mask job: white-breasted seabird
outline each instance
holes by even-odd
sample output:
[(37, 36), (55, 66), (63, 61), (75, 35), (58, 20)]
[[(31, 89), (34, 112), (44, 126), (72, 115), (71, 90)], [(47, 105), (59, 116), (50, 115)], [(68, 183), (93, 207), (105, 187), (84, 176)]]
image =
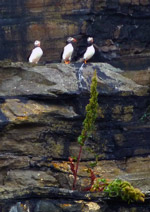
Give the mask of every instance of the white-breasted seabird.
[(93, 37), (89, 37), (87, 38), (88, 46), (85, 53), (84, 53), (83, 58), (85, 65), (87, 61), (92, 58), (95, 53), (95, 49), (93, 43), (94, 42)]
[(71, 60), (73, 52), (74, 52), (74, 48), (72, 44), (72, 43), (77, 41), (75, 38), (71, 37), (70, 36), (67, 40), (67, 44), (64, 48), (62, 56), (62, 62), (66, 63), (64, 64), (69, 64)]
[(32, 63), (33, 63), (37, 64), (39, 61), (43, 54), (43, 50), (41, 49), (40, 44), (41, 44), (40, 41), (36, 40), (34, 43), (35, 48), (33, 49), (29, 58), (29, 62)]

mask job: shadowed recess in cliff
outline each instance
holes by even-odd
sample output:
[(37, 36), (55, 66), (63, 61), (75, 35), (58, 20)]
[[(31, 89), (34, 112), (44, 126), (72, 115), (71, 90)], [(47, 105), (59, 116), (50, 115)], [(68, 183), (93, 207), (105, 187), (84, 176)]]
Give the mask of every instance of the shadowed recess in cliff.
[[(6, 117), (4, 113), (0, 110), (0, 131), (4, 129), (4, 128), (9, 122), (8, 118)], [(3, 98), (1, 99), (0, 100), (0, 107), (1, 109), (1, 105), (5, 102), (5, 99)]]

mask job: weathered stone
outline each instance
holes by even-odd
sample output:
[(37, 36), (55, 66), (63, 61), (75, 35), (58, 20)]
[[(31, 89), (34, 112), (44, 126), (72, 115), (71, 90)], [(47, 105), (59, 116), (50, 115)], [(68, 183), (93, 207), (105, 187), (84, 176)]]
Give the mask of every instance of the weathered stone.
[(14, 170), (16, 171), (11, 170), (7, 172), (7, 175), (4, 180), (4, 185), (7, 187), (12, 187), (16, 188), (17, 186), (22, 187), (28, 187), (32, 186), (34, 187), (39, 186), (37, 187), (48, 186), (58, 186), (56, 179), (52, 176), (51, 172), (34, 171), (30, 170)]
[(148, 85), (150, 82), (150, 78), (149, 74), (150, 70), (144, 71), (146, 70), (140, 70), (137, 72), (131, 71), (127, 71), (123, 73), (123, 77), (124, 76), (131, 79), (137, 83), (138, 84), (144, 85)]
[(140, 0), (133, 0), (131, 1), (133, 5), (139, 5), (140, 4)]
[(143, 5), (149, 5), (150, 1), (149, 3), (149, 0), (140, 0), (140, 4)]
[[(90, 185), (90, 177), (88, 171), (91, 162), (94, 163), (97, 156), (99, 160), (93, 169), (96, 176), (100, 178), (106, 178), (111, 180), (118, 178), (130, 181), (133, 185), (143, 190), (148, 195), (150, 183), (149, 174), (149, 156), (150, 152), (149, 135), (149, 123), (141, 119), (149, 104), (149, 81), (139, 77), (136, 79), (134, 74), (139, 72), (132, 72), (130, 75), (122, 70), (105, 63), (88, 63), (80, 69), (82, 63), (77, 63), (69, 65), (59, 64), (48, 64), (44, 66), (34, 66), (23, 63), (12, 63), (9, 61), (0, 63), (0, 134), (1, 138), (0, 147), (0, 201), (20, 199), (23, 203), (21, 211), (26, 212), (25, 206), (29, 200), (30, 212), (37, 210), (47, 211), (50, 207), (59, 211), (79, 211), (83, 210), (89, 212), (93, 211), (98, 212), (112, 210), (112, 212), (123, 209), (114, 208), (110, 210), (110, 206), (101, 202), (106, 199), (100, 193), (92, 194), (79, 192), (65, 189), (72, 189), (73, 177), (68, 159), (69, 156), (78, 156), (79, 148), (77, 139), (81, 132), (83, 121), (85, 117), (85, 107), (89, 101), (89, 96), (91, 79), (95, 70), (97, 71), (98, 90), (99, 94), (98, 98), (99, 104), (98, 115), (95, 131), (86, 143), (82, 154), (77, 181), (77, 187), (79, 191)], [(9, 212), (21, 206), (18, 200), (8, 205), (0, 202), (0, 210), (3, 212)], [(108, 40), (107, 45), (113, 45), (112, 41)], [(79, 73), (83, 76), (82, 82), (79, 79)], [(55, 203), (50, 198), (59, 199)], [(145, 73), (149, 78), (149, 69)], [(141, 75), (145, 72), (141, 71)]]
[(5, 155), (1, 155), (0, 158), (0, 168), (10, 169), (13, 168), (13, 169), (18, 168), (25, 168), (29, 167), (29, 161), (30, 163), (29, 157), (24, 156), (18, 157), (20, 156), (11, 155), (3, 154)]
[[(95, 64), (84, 66), (83, 73), (84, 78), (83, 82), (79, 86), (78, 75), (80, 64), (68, 66), (57, 64), (52, 64), (45, 66), (37, 66), (33, 67), (18, 63), (20, 64), (5, 64), (5, 67), (1, 66), (1, 79), (3, 79), (0, 84), (1, 90), (1, 96), (12, 96), (15, 94), (15, 98), (7, 98), (0, 105), (2, 115), (1, 120), (2, 126), (6, 124), (5, 131), (8, 133), (1, 133), (1, 141), (0, 145), (1, 151), (16, 154), (21, 154), (28, 156), (36, 157), (38, 151), (39, 160), (44, 155), (55, 158), (68, 158), (69, 155), (73, 155), (77, 150), (76, 139), (81, 131), (81, 116), (84, 117), (84, 109), (88, 101), (88, 95), (90, 87), (91, 78), (95, 69), (97, 70), (98, 82), (98, 89), (100, 94), (107, 96), (103, 98), (103, 103), (100, 102), (99, 114), (99, 118), (108, 121), (108, 113), (113, 121), (115, 130), (107, 134), (100, 128), (104, 125), (97, 124), (98, 131), (93, 136), (95, 143), (93, 146), (102, 157), (115, 158), (114, 145), (112, 142), (114, 135), (119, 134), (124, 138), (125, 145), (122, 145), (120, 151), (123, 151), (122, 158), (129, 154), (139, 154), (140, 149), (135, 145), (127, 154), (126, 144), (128, 144), (128, 134), (130, 133), (131, 141), (135, 136), (135, 132), (126, 126), (125, 123), (129, 123), (139, 117), (139, 112), (142, 117), (142, 111), (138, 112), (138, 117), (134, 109), (137, 103), (134, 100), (135, 96), (141, 95), (141, 91), (144, 95), (148, 95), (148, 86), (139, 85), (123, 76), (123, 71), (116, 69), (109, 65), (103, 64)], [(117, 128), (116, 121), (121, 121), (127, 130), (119, 133)], [(93, 154), (85, 151), (82, 158), (87, 159), (93, 158)], [(108, 102), (107, 95), (115, 95), (119, 99), (114, 102), (113, 97), (109, 98), (110, 106), (108, 106)], [(105, 138), (102, 147), (101, 139), (105, 133)], [(148, 97), (142, 104), (146, 106)], [(124, 99), (128, 100), (124, 106)], [(86, 95), (81, 99), (82, 93)], [(17, 99), (16, 96), (23, 96)], [(20, 76), (18, 85), (18, 75)], [(144, 142), (147, 140), (144, 136)], [(78, 94), (80, 99), (78, 99)], [(139, 102), (141, 102), (139, 97)]]
[(39, 201), (37, 204), (36, 209), (35, 207), (35, 212), (42, 212), (40, 211), (45, 212), (54, 212), (54, 211), (58, 212), (63, 211), (61, 209), (56, 206), (56, 205), (51, 202), (47, 201)]
[(127, 4), (128, 2), (128, 4), (132, 2), (132, 0), (119, 0), (119, 3), (123, 4)]
[[(107, 161), (105, 160), (99, 161), (93, 170), (95, 175), (99, 178), (105, 178), (111, 180), (118, 178), (120, 178), (124, 180), (128, 180), (130, 182), (136, 187), (141, 188), (141, 190), (146, 192), (149, 187), (150, 183), (150, 177), (148, 176), (149, 170), (150, 169), (149, 162), (150, 158), (148, 157), (143, 158), (141, 157), (134, 157), (136, 158), (131, 158), (127, 160), (126, 159), (122, 160), (115, 160)], [(83, 188), (89, 187), (90, 183), (89, 174), (87, 171), (88, 163), (82, 162), (80, 164), (78, 176), (82, 178), (78, 179), (80, 182)], [(68, 178), (68, 171), (71, 175), (71, 171), (69, 169), (69, 162), (64, 162), (62, 163), (56, 162), (52, 164), (55, 166), (55, 169), (64, 173), (63, 178), (68, 180), (68, 181), (72, 182), (72, 178), (70, 174)], [(66, 163), (65, 165), (63, 164)]]
[[(80, 63), (74, 64), (67, 66), (63, 64), (49, 64), (45, 66), (36, 66), (32, 67), (22, 63), (12, 63), (7, 65), (3, 64), (0, 70), (1, 81), (0, 86), (1, 89), (0, 94), (2, 96), (13, 96), (18, 95), (22, 96), (29, 95), (40, 95), (40, 96), (44, 95), (49, 96), (54, 98), (58, 95), (68, 94), (74, 94), (78, 93), (79, 89), (79, 83), (78, 79), (79, 69), (81, 65)], [(95, 69), (97, 71), (98, 79), (98, 84), (100, 92), (109, 93), (113, 94), (117, 92), (131, 92), (137, 95), (147, 95), (148, 87), (144, 87), (135, 83), (135, 82), (123, 76), (122, 71), (113, 67), (113, 66), (103, 63), (93, 63), (92, 66), (90, 65), (83, 67), (83, 76), (85, 77), (85, 81), (82, 86), (85, 90), (89, 90), (92, 75)]]
[[(109, 197), (108, 199), (104, 198), (104, 196), (99, 194), (100, 193), (92, 193), (72, 191), (66, 189), (46, 188), (40, 189), (40, 190), (32, 188), (33, 192), (34, 193), (31, 193), (35, 195), (35, 191), (37, 192), (41, 192), (42, 197), (41, 201), (40, 199), (39, 201), (40, 194), (36, 194), (36, 198), (32, 199), (27, 199), (27, 197), (31, 195), (31, 194), (26, 192), (26, 198), (21, 200), (17, 201), (9, 202), (5, 200), (5, 202), (0, 202), (0, 207), (2, 211), (16, 212), (26, 212), (28, 211), (33, 212), (38, 211), (47, 212), (51, 211), (51, 209), (58, 211), (64, 211), (68, 212), (71, 211), (75, 212), (79, 211), (80, 212), (82, 210), (86, 212), (105, 212), (109, 211), (111, 212), (118, 211), (116, 212), (124, 211), (131, 212), (136, 209), (137, 212), (148, 212), (149, 208), (148, 204), (138, 204), (130, 205), (120, 204), (119, 208), (118, 206), (118, 200), (116, 201), (110, 201)], [(96, 199), (100, 200), (96, 203), (95, 201)], [(49, 197), (45, 199), (43, 199), (43, 198), (44, 197)], [(53, 197), (52, 195), (48, 194), (53, 194)], [(58, 198), (62, 198), (61, 200)], [(103, 201), (101, 200), (105, 200), (105, 202)], [(21, 193), (20, 196), (18, 197), (21, 197)], [(56, 198), (58, 199), (53, 199)], [(79, 199), (81, 200), (76, 200)]]

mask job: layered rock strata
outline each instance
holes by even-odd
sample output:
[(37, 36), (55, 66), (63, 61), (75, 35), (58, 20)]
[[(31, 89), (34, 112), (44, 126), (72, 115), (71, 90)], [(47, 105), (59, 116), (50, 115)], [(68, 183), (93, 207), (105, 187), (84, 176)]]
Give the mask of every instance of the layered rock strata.
[[(34, 66), (23, 63), (6, 63), (0, 62), (0, 135), (1, 139), (0, 144), (0, 198), (1, 202), (0, 207), (5, 212), (12, 207), (21, 207), (16, 205), (16, 199), (20, 199), (21, 204), (26, 204), (27, 198), (32, 211), (37, 212), (39, 207), (50, 207), (48, 206), (35, 206), (41, 204), (47, 205), (53, 204), (50, 202), (34, 202), (33, 198), (53, 197), (53, 193), (60, 194), (63, 193), (63, 189), (71, 189), (73, 177), (69, 167), (68, 156), (76, 156), (79, 149), (77, 142), (77, 138), (80, 134), (82, 127), (82, 123), (85, 117), (85, 107), (89, 101), (89, 96), (91, 79), (95, 70), (97, 71), (98, 88), (99, 96), (99, 104), (98, 117), (95, 131), (85, 146), (93, 149), (94, 153), (87, 152), (84, 148), (79, 172), (78, 189), (80, 190), (90, 183), (89, 175), (86, 170), (90, 162), (95, 160), (95, 153), (100, 157), (97, 165), (94, 169), (95, 174), (99, 177), (112, 179), (119, 178), (127, 180), (137, 187), (148, 193), (150, 184), (149, 171), (149, 156), (150, 152), (149, 137), (149, 116), (148, 112), (149, 102), (149, 84), (148, 80), (141, 79), (141, 72), (137, 72), (135, 80), (135, 72), (130, 72), (130, 74), (105, 63), (90, 63), (81, 67), (80, 63), (71, 64), (67, 66), (63, 64), (48, 64), (44, 66)], [(91, 200), (96, 207), (95, 211), (101, 211), (102, 204), (95, 204), (95, 198), (91, 196)], [(76, 205), (87, 207), (88, 202), (84, 202)], [(63, 200), (64, 207), (72, 203)], [(63, 211), (58, 205), (53, 203), (56, 207), (58, 211)], [(83, 197), (76, 197), (79, 200), (88, 201)], [(145, 75), (149, 76), (149, 71), (145, 71)], [(72, 211), (82, 211), (79, 209), (72, 209)], [(9, 204), (4, 204), (4, 201), (9, 202)], [(64, 190), (64, 192), (71, 192), (72, 191)], [(48, 211), (44, 208), (42, 212)], [(66, 198), (62, 194), (62, 199)], [(71, 197), (75, 200), (75, 196)], [(68, 211), (66, 207), (64, 211)]]
[(97, 62), (109, 62), (116, 66), (133, 69), (140, 69), (144, 67), (149, 67), (150, 45), (150, 36), (149, 38), (150, 30), (150, 2), (147, 0), (95, 0), (82, 1), (76, 0), (63, 1), (65, 0), (58, 1), (48, 0), (47, 1), (39, 0), (34, 2), (30, 0), (25, 1), (3, 1), (0, 3), (1, 9), (0, 20), (0, 47), (1, 45), (0, 59), (10, 59), (14, 61), (26, 61), (33, 47), (34, 40), (40, 39), (44, 54), (41, 60), (41, 63), (50, 62), (60, 62), (61, 53), (65, 44), (67, 37), (74, 36), (77, 38), (78, 42), (75, 48), (75, 52), (73, 60), (77, 60), (83, 56), (83, 52), (87, 45), (86, 38), (93, 35), (95, 43), (100, 47), (96, 50), (96, 54), (91, 60)]

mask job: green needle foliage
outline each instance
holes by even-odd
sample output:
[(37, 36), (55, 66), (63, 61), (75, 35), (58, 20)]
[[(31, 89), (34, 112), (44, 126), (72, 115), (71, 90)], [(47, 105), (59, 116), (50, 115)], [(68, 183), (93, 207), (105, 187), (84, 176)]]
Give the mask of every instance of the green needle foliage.
[(90, 98), (89, 103), (86, 107), (86, 117), (83, 123), (83, 128), (81, 134), (78, 138), (78, 143), (82, 146), (83, 146), (85, 141), (89, 138), (92, 133), (94, 129), (94, 125), (97, 117), (98, 105), (98, 100), (97, 83), (97, 77), (96, 72), (95, 70), (92, 80), (90, 94)]
[(75, 167), (72, 160), (71, 163), (71, 169), (73, 173), (74, 179), (73, 186), (73, 190), (77, 189), (76, 188), (76, 184), (78, 168), (81, 157), (82, 151), (83, 145), (84, 147), (85, 142), (90, 136), (92, 133), (94, 129), (94, 125), (97, 117), (98, 109), (98, 100), (97, 83), (97, 76), (96, 71), (95, 71), (93, 76), (91, 85), (90, 94), (90, 98), (89, 103), (86, 107), (86, 116), (84, 121), (83, 122), (83, 128), (81, 132), (81, 134), (78, 138), (78, 142), (80, 146), (80, 147), (77, 160)]

